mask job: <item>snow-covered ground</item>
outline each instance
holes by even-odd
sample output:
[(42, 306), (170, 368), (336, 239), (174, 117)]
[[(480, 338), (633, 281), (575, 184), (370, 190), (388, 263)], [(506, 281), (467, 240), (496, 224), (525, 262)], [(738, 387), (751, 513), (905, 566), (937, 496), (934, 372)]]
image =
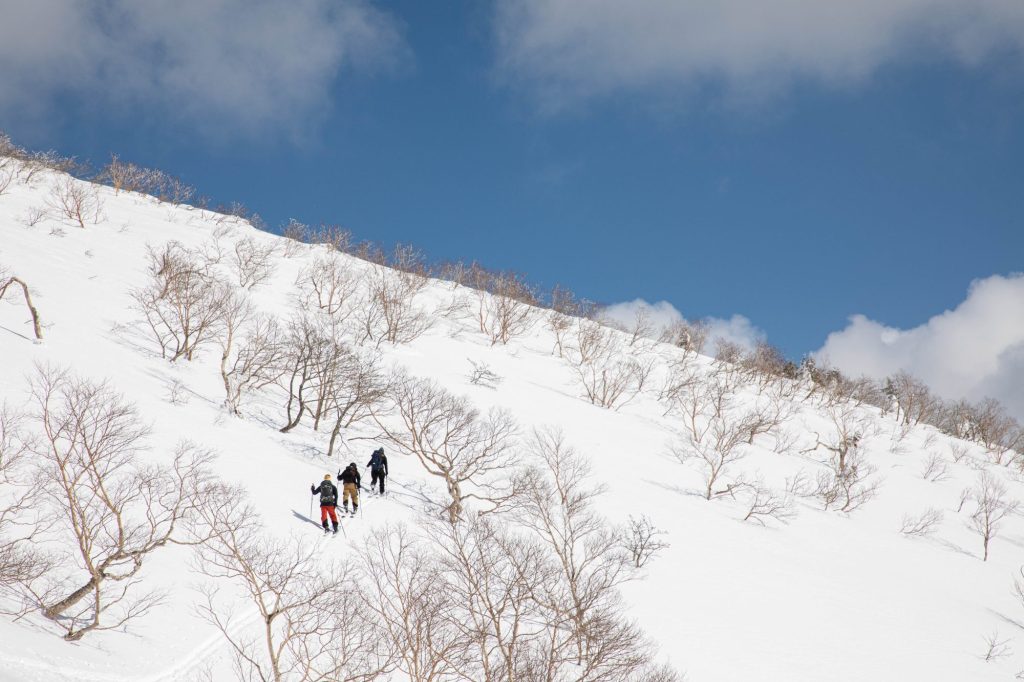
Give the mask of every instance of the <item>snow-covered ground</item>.
[[(881, 482), (877, 497), (851, 514), (827, 510), (814, 498), (798, 498), (791, 522), (744, 523), (746, 496), (705, 501), (701, 470), (678, 462), (669, 451), (678, 421), (656, 397), (666, 362), (682, 352), (664, 345), (636, 352), (660, 363), (645, 391), (616, 411), (588, 403), (569, 366), (552, 352), (555, 337), (542, 323), (505, 345), (493, 345), (472, 322), (435, 314), (433, 328), (410, 344), (380, 346), (388, 362), (434, 380), (483, 409), (507, 407), (524, 432), (535, 426), (560, 426), (570, 444), (591, 462), (594, 480), (606, 486), (600, 511), (614, 522), (647, 514), (669, 544), (624, 591), (630, 612), (690, 682), (780, 681), (788, 682), (917, 680), (959, 682), (1010, 680), (1024, 667), (1024, 607), (1012, 593), (1014, 577), (1024, 560), (1024, 525), (1018, 515), (1007, 518), (983, 563), (981, 539), (967, 527), (972, 501), (958, 513), (962, 494), (986, 467), (1019, 499), (1024, 487), (1007, 467), (989, 465), (978, 446), (954, 463), (956, 442), (923, 425), (902, 434), (893, 416), (861, 408), (871, 427), (859, 446)], [(24, 406), (35, 363), (66, 367), (85, 378), (104, 379), (134, 402), (153, 430), (147, 457), (164, 462), (182, 435), (216, 452), (215, 473), (247, 492), (269, 534), (306, 537), (344, 561), (360, 538), (385, 521), (416, 520), (420, 510), (411, 491), (424, 485), (442, 498), (445, 489), (413, 460), (389, 450), (393, 496), (366, 501), (362, 518), (347, 520), (347, 537), (325, 540), (304, 518), (310, 511), (309, 485), (353, 459), (362, 466), (377, 443), (368, 424), (347, 433), (335, 461), (325, 460), (326, 436), (304, 426), (283, 435), (281, 391), (266, 390), (243, 404), (243, 419), (226, 415), (215, 347), (191, 361), (167, 362), (140, 325), (128, 292), (147, 281), (146, 247), (176, 240), (189, 247), (209, 245), (217, 232), (228, 253), (236, 240), (283, 241), (235, 220), (220, 224), (215, 214), (100, 187), (103, 219), (83, 229), (52, 215), (29, 227), (32, 210), (46, 206), (60, 177), (47, 172), (28, 184), (16, 180), (0, 198), (0, 264), (30, 284), (45, 327), (45, 342), (35, 344), (20, 293), (11, 291), (0, 304), (0, 400)], [(194, 612), (201, 577), (192, 570), (188, 547), (167, 547), (151, 555), (143, 568), (146, 585), (169, 592), (170, 597), (123, 632), (97, 632), (71, 644), (43, 617), (0, 618), (0, 680), (164, 681), (191, 679), (198, 669), (213, 665), (214, 680), (230, 679), (226, 646), (219, 632)], [(776, 453), (774, 436), (759, 437), (727, 476), (760, 476), (778, 490), (801, 471), (812, 479), (824, 470), (829, 452), (812, 446), (834, 428), (823, 406), (800, 402), (783, 428), (797, 440)], [(275, 275), (250, 293), (260, 309), (286, 318), (293, 312), (296, 275), (324, 247), (305, 247), (289, 258), (278, 248)], [(930, 508), (944, 511), (943, 521), (931, 537), (907, 537), (899, 532), (903, 517)], [(453, 285), (432, 280), (417, 302), (431, 312), (453, 299)], [(486, 363), (502, 380), (495, 389), (469, 383), (470, 361)], [(937, 452), (949, 470), (945, 480), (931, 481), (921, 476), (927, 460)], [(986, 636), (1007, 640), (1007, 654), (986, 662)], [(344, 255), (358, 273), (372, 266)], [(756, 392), (744, 388), (742, 400), (756, 401)], [(186, 400), (169, 400), (175, 385)]]

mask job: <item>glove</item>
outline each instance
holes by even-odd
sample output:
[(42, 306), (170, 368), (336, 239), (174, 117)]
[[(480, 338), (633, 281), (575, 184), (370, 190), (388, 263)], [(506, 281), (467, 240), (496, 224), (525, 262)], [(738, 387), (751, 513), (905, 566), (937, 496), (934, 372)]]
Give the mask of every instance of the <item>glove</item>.
[(311, 494), (315, 494), (316, 493), (316, 489), (315, 486), (311, 485)]

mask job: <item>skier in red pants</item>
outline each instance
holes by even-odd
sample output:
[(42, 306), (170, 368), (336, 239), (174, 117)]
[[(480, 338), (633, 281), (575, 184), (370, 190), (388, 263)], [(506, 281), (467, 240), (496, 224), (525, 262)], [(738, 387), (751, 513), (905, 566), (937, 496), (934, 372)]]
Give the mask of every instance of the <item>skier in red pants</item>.
[(338, 521), (336, 513), (336, 508), (338, 497), (338, 490), (331, 482), (331, 475), (327, 474), (319, 487), (311, 486), (311, 494), (320, 494), (320, 499), (321, 521), (325, 534), (328, 532), (328, 516), (333, 524), (333, 533), (338, 533)]

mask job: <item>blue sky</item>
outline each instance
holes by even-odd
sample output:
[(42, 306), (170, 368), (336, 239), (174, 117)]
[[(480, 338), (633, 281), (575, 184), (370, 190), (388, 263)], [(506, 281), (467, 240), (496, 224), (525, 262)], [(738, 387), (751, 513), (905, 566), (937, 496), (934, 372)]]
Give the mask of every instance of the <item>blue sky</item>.
[(362, 239), (413, 243), (434, 259), (464, 259), (521, 271), (543, 286), (560, 283), (597, 302), (667, 301), (689, 318), (742, 314), (793, 358), (818, 349), (856, 313), (892, 329), (911, 330), (963, 302), (971, 281), (1024, 270), (1024, 13), (1012, 3), (981, 0), (969, 16), (948, 0), (902, 0), (856, 3), (783, 1), (768, 15), (755, 0), (733, 0), (697, 17), (691, 3), (525, 0), (483, 2), (370, 2), (191, 0), (169, 10), (147, 0), (98, 18), (69, 0), (43, 0), (8, 13), (7, 52), (0, 46), (0, 127), (23, 143), (102, 162), (109, 152), (179, 175), (218, 202), (243, 201), (275, 227), (288, 219), (342, 223)]

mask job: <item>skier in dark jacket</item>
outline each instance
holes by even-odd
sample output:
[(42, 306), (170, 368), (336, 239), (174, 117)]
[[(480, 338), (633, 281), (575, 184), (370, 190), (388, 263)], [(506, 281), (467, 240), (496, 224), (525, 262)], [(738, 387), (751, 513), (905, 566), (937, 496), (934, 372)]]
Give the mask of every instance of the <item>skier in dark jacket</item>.
[(372, 491), (379, 481), (379, 494), (383, 495), (385, 491), (385, 479), (388, 475), (388, 462), (383, 448), (379, 448), (372, 453), (370, 461), (367, 464), (371, 471), (371, 485), (370, 490)]
[(336, 509), (338, 497), (338, 490), (331, 482), (331, 476), (327, 473), (319, 487), (311, 485), (311, 494), (320, 496), (321, 522), (325, 533), (328, 532), (328, 516), (333, 524), (333, 532), (338, 533), (338, 521), (336, 513)]
[(352, 503), (352, 512), (353, 516), (358, 510), (358, 491), (361, 490), (361, 478), (356, 464), (352, 461), (344, 471), (339, 472), (338, 479), (343, 485), (343, 509), (348, 512), (348, 505), (350, 499)]

